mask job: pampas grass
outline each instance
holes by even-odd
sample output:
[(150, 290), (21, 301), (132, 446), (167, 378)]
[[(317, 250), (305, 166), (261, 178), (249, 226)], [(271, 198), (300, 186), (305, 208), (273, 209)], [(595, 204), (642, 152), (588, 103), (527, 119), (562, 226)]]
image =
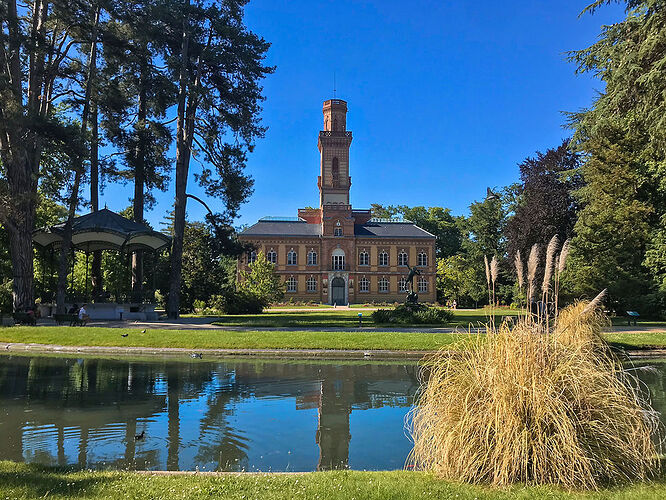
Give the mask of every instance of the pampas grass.
[[(514, 326), (505, 322), (498, 327), (490, 320), (483, 335), (472, 336), (472, 341), (459, 352), (441, 351), (424, 362), (424, 372), (429, 374), (421, 389), (419, 398), (409, 416), (409, 429), (415, 445), (408, 460), (417, 468), (431, 470), (443, 478), (502, 486), (518, 483), (531, 484), (555, 484), (567, 487), (595, 489), (599, 486), (648, 479), (658, 468), (658, 452), (653, 440), (658, 430), (658, 415), (641, 396), (638, 384), (612, 352), (601, 335), (601, 328), (609, 322), (601, 311), (605, 290), (589, 302), (578, 302), (559, 312), (555, 307), (556, 323), (551, 328), (548, 313), (522, 316)], [(555, 273), (554, 297), (556, 302), (559, 276), (564, 269), (569, 248), (568, 239), (557, 257), (558, 239), (554, 237), (547, 247), (542, 295), (547, 306), (551, 277)], [(534, 294), (540, 247), (533, 245), (527, 264), (528, 308)], [(485, 260), (488, 284), (495, 283), (498, 265), (495, 256), (490, 264)], [(516, 256), (516, 269), (521, 285), (522, 263), (519, 252)]]
[(410, 420), (414, 447), (409, 459), (417, 468), (431, 470), (443, 478), (503, 486), (516, 483), (535, 484), (558, 484), (566, 487), (594, 489), (604, 485), (649, 478), (657, 465), (657, 451), (651, 437), (656, 425), (649, 408), (633, 387), (619, 362), (608, 353), (600, 336), (601, 315), (581, 312), (590, 304), (580, 303), (564, 311), (557, 331), (552, 335), (542, 335), (527, 319), (512, 328), (505, 324), (493, 335), (475, 337), (473, 344), (455, 355), (443, 350), (425, 364), (430, 373)]
[(515, 257), (515, 265), (517, 276), (517, 280), (521, 292), (524, 285), (524, 271), (523, 262), (521, 257), (520, 250), (517, 250)]

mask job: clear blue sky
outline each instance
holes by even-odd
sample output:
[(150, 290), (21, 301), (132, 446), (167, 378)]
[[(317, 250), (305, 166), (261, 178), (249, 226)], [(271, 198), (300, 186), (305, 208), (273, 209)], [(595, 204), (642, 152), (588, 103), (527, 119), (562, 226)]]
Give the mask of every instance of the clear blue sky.
[[(574, 75), (575, 67), (565, 60), (567, 51), (586, 47), (595, 41), (602, 25), (619, 21), (624, 15), (619, 5), (604, 7), (596, 15), (577, 16), (590, 0), (534, 1), (373, 1), (253, 0), (246, 8), (246, 25), (272, 43), (267, 61), (278, 69), (264, 81), (263, 122), (270, 128), (249, 159), (247, 170), (255, 179), (255, 192), (241, 210), (237, 224), (251, 224), (264, 215), (295, 215), (299, 207), (318, 204), (317, 178), (319, 166), (317, 135), (322, 126), (321, 102), (333, 96), (333, 73), (337, 81), (337, 97), (349, 101), (347, 128), (354, 133), (350, 161), (352, 206), (367, 209), (371, 203), (450, 207), (455, 214), (466, 214), (470, 202), (483, 198), (486, 186), (500, 187), (518, 181), (518, 162), (537, 151), (557, 145), (569, 133), (563, 129), (563, 111), (574, 111), (589, 105), (602, 84), (586, 75)], [(101, 201), (116, 211), (129, 205), (130, 187), (108, 187)], [(158, 204), (146, 217), (155, 225), (173, 204), (173, 183), (168, 193), (157, 193)], [(201, 219), (205, 211), (189, 200), (188, 218)], [(189, 191), (200, 195), (191, 178)]]

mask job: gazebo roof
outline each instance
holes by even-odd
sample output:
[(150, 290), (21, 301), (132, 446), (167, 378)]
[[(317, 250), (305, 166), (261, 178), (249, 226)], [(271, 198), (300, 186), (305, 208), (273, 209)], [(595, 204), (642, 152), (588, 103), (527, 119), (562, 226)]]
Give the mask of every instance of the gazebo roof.
[[(72, 246), (77, 250), (89, 252), (99, 250), (117, 250), (131, 252), (138, 250), (159, 250), (170, 243), (170, 237), (151, 229), (147, 225), (130, 220), (105, 208), (79, 217), (74, 218), (72, 228)], [(33, 241), (43, 247), (52, 247), (56, 248), (62, 245), (65, 223), (61, 223), (56, 225), (38, 229), (33, 232)]]

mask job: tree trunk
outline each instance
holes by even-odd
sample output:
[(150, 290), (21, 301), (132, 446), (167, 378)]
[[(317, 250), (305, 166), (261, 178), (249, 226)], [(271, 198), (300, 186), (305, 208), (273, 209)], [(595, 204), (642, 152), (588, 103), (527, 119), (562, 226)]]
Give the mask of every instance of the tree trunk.
[[(75, 160), (75, 164), (74, 169), (75, 173), (74, 181), (70, 195), (67, 220), (65, 224), (61, 251), (57, 291), (56, 298), (56, 309), (59, 314), (65, 313), (65, 302), (67, 271), (67, 260), (72, 244), (72, 227), (74, 218), (78, 207), (79, 195), (79, 189), (84, 170), (82, 157), (78, 156)], [(82, 115), (81, 126), (81, 138), (84, 139), (88, 127), (91, 99), (96, 70), (97, 40), (97, 32), (101, 10), (101, 6), (96, 9), (95, 21), (91, 41), (88, 63), (88, 70)]]
[[(186, 208), (187, 199), (186, 194), (190, 151), (187, 145), (187, 115), (190, 109), (187, 109), (189, 41), (188, 26), (188, 17), (187, 12), (183, 21), (183, 30), (181, 48), (181, 63), (179, 79), (179, 90), (177, 114), (176, 161), (176, 171), (174, 217), (174, 228), (171, 255), (171, 266), (167, 312), (169, 318), (176, 319), (179, 315), (180, 293), (182, 278), (182, 258)], [(189, 7), (189, 1), (186, 2), (185, 8)]]
[[(146, 142), (147, 91), (146, 93), (147, 66), (142, 64), (140, 72), (140, 84), (138, 110), (138, 119), (137, 126), (138, 138), (134, 161), (134, 190), (133, 209), (134, 221), (144, 223), (144, 198), (145, 176)], [(140, 296), (142, 291), (144, 277), (143, 266), (143, 251), (135, 251), (132, 257), (132, 289), (135, 295)]]
[[(99, 211), (99, 166), (98, 143), (99, 139), (98, 120), (98, 111), (96, 101), (91, 104), (91, 135), (90, 158), (90, 189), (91, 211)], [(92, 291), (92, 296), (95, 298), (101, 295), (103, 288), (101, 267), (102, 259), (102, 252), (99, 250), (93, 252), (91, 271)]]

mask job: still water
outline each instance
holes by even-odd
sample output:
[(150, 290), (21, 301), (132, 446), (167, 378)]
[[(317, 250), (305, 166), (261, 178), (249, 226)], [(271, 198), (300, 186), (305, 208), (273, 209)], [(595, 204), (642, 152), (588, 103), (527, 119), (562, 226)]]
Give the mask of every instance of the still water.
[[(368, 469), (402, 469), (411, 447), (403, 422), (417, 391), (416, 364), (411, 362), (345, 362), (211, 359), (145, 361), (0, 355), (0, 459), (95, 468), (169, 470), (284, 471), (307, 471), (337, 468)], [(661, 379), (663, 397), (664, 370)]]

